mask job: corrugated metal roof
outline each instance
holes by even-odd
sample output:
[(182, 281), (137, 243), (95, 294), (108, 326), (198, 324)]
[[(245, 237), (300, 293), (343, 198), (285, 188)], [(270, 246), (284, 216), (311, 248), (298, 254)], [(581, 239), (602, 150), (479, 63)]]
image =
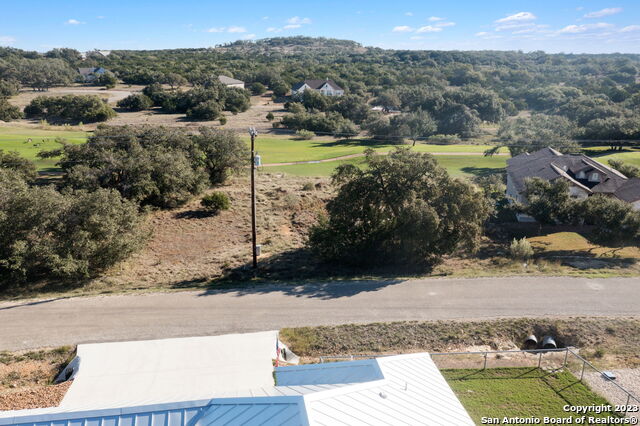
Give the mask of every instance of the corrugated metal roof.
[[(193, 402), (75, 413), (42, 410), (38, 415), (25, 416), (15, 411), (10, 417), (0, 420), (0, 425), (67, 426), (163, 426), (256, 425), (446, 425), (466, 426), (474, 424), (427, 353), (420, 353), (367, 360), (276, 368), (277, 386), (260, 388), (250, 391), (243, 397), (229, 397)], [(342, 380), (357, 380), (351, 383), (337, 383)], [(318, 382), (336, 382), (323, 384)]]

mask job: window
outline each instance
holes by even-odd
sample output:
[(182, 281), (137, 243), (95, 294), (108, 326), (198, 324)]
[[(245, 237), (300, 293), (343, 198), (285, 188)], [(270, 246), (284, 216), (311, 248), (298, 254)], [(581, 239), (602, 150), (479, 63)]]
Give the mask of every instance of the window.
[(599, 173), (594, 173), (590, 176), (589, 181), (594, 182), (599, 182), (600, 180)]
[(586, 175), (584, 171), (580, 171), (577, 176), (578, 179), (585, 179), (586, 177)]

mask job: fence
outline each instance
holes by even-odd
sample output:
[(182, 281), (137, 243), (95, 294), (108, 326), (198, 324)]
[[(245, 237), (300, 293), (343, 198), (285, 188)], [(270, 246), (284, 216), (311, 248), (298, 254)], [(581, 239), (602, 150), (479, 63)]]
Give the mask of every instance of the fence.
[[(532, 367), (551, 372), (562, 370), (570, 371), (579, 381), (588, 385), (593, 391), (606, 399), (614, 406), (640, 407), (640, 397), (633, 394), (615, 381), (608, 378), (604, 373), (578, 354), (573, 348), (561, 348), (557, 349), (517, 350), (462, 352), (450, 352), (430, 353), (435, 364), (441, 369), (475, 369), (518, 367)], [(320, 363), (335, 361), (376, 358), (381, 355), (350, 355), (348, 356), (336, 356), (320, 357)], [(630, 417), (638, 417), (640, 413), (636, 412), (627, 412)]]

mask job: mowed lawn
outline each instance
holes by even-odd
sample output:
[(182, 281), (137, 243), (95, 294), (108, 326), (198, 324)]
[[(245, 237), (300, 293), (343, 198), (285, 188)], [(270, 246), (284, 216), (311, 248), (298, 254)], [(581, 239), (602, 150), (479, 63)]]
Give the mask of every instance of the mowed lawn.
[(558, 232), (551, 234), (529, 238), (529, 240), (536, 253), (544, 255), (568, 255), (601, 258), (618, 259), (640, 260), (640, 248), (633, 246), (607, 247), (590, 242), (585, 236), (575, 232)]
[[(507, 156), (501, 156), (485, 157), (481, 155), (444, 155), (435, 155), (436, 160), (453, 176), (458, 177), (469, 177), (485, 175), (492, 173), (497, 172), (506, 167)], [(364, 159), (360, 157), (348, 160), (334, 161), (320, 163), (302, 164), (284, 166), (264, 167), (260, 170), (264, 172), (280, 172), (296, 176), (330, 176), (338, 165), (348, 163), (360, 166), (364, 164)]]
[(46, 151), (59, 148), (60, 144), (56, 142), (56, 138), (63, 138), (70, 143), (85, 143), (88, 133), (81, 131), (55, 130), (48, 130), (21, 128), (4, 127), (0, 127), (0, 150), (9, 151), (15, 151), (24, 157), (35, 162), (39, 170), (44, 171), (55, 169), (55, 164), (58, 160), (54, 158), (44, 159), (37, 158), (37, 154), (42, 151)]
[[(568, 371), (551, 373), (535, 368), (497, 368), (484, 370), (470, 369), (458, 369), (442, 370), (443, 375), (472, 418), (477, 424), (481, 424), (481, 417), (499, 418), (528, 417), (541, 418), (545, 417), (564, 418), (582, 416), (576, 414), (572, 415), (563, 410), (563, 406), (568, 405), (578, 406), (609, 405), (608, 401), (592, 392), (588, 387), (581, 383)], [(594, 417), (607, 417), (616, 414), (609, 413), (589, 414)]]
[[(373, 141), (366, 139), (342, 140), (325, 139), (299, 140), (294, 138), (265, 136), (259, 136), (256, 140), (256, 150), (260, 155), (264, 164), (304, 161), (311, 161), (322, 160), (363, 153), (368, 147), (380, 152), (387, 152), (394, 149), (397, 145)], [(457, 144), (453, 145), (442, 145), (418, 143), (413, 149), (419, 152), (464, 153), (482, 153), (490, 147), (489, 145)], [(248, 144), (249, 139), (245, 138)]]

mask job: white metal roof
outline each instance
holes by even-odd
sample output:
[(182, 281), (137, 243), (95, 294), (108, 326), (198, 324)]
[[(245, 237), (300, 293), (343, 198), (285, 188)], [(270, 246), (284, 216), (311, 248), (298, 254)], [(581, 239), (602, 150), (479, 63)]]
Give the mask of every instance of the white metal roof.
[[(265, 387), (248, 391), (238, 391), (234, 397), (220, 397), (209, 400), (107, 410), (96, 410), (78, 413), (59, 412), (53, 413), (51, 409), (41, 410), (36, 417), (33, 409), (29, 417), (20, 412), (14, 412), (7, 418), (0, 417), (0, 425), (63, 426), (138, 426), (291, 425), (449, 425), (463, 426), (474, 424), (427, 353), (419, 353), (366, 360), (280, 368), (276, 369), (277, 386)], [(352, 378), (356, 383), (338, 383)]]
[(79, 368), (73, 382), (59, 406), (65, 409), (100, 409), (210, 399), (215, 396), (264, 387), (273, 387), (273, 362), (276, 352), (277, 331), (217, 336), (78, 345)]

